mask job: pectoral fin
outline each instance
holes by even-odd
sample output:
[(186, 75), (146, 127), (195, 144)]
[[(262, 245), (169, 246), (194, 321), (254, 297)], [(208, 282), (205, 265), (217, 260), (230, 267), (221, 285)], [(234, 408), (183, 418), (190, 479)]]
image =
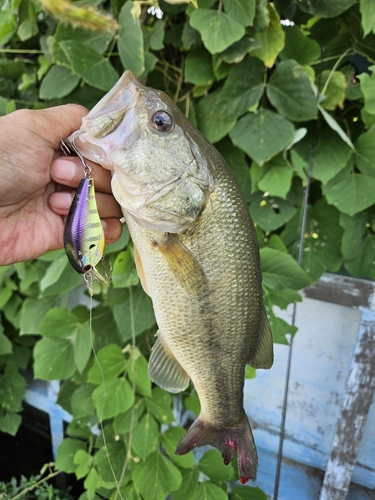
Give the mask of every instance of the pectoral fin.
[(164, 340), (160, 331), (158, 331), (157, 336), (158, 337), (152, 349), (151, 355), (149, 360), (148, 371), (150, 379), (162, 388), (173, 393), (177, 393), (182, 391), (188, 387), (190, 377), (178, 362)]
[(265, 309), (263, 306), (261, 324), (259, 334), (259, 339), (257, 348), (253, 357), (250, 361), (249, 364), (255, 368), (263, 368), (267, 369), (271, 367), (273, 363), (273, 341), (271, 329), (268, 320)]
[(146, 278), (143, 266), (137, 249), (135, 245), (133, 245), (134, 251), (134, 258), (138, 275), (141, 283), (142, 287), (146, 294), (150, 296), (149, 289)]
[(175, 235), (168, 233), (166, 238), (165, 238), (160, 242), (155, 242), (161, 252), (167, 261), (175, 277), (184, 288), (191, 293), (197, 293), (202, 292), (207, 288), (208, 284), (204, 271), (192, 253), (179, 241)]

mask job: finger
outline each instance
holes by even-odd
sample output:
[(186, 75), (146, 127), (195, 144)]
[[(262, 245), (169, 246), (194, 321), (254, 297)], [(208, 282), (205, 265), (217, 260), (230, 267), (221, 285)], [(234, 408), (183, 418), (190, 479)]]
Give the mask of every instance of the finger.
[(116, 218), (108, 218), (103, 220), (102, 219), (103, 230), (104, 228), (105, 240), (106, 244), (111, 244), (115, 242), (121, 237), (122, 231), (122, 225), (118, 219)]
[[(102, 219), (109, 218), (116, 218), (118, 219), (122, 217), (122, 212), (120, 207), (113, 195), (97, 192), (96, 197), (99, 214)], [(56, 191), (52, 193), (49, 199), (49, 203), (50, 207), (56, 214), (65, 216), (68, 214), (75, 192), (70, 190), (62, 190), (60, 191)]]
[[(65, 186), (72, 187), (77, 187), (84, 174), (84, 168), (82, 163), (78, 157), (67, 157), (61, 156), (53, 160), (51, 167), (51, 176), (54, 181)], [(106, 193), (111, 193), (111, 175), (109, 171), (104, 169), (99, 165), (93, 162), (87, 161), (88, 164), (92, 170), (92, 176), (94, 180), (96, 190)]]

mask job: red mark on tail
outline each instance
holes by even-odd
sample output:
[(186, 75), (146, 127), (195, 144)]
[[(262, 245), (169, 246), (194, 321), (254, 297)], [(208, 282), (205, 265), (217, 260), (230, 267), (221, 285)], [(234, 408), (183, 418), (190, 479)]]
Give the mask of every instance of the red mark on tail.
[(246, 484), (249, 480), (250, 478), (240, 476), (240, 479), (239, 477), (241, 484)]

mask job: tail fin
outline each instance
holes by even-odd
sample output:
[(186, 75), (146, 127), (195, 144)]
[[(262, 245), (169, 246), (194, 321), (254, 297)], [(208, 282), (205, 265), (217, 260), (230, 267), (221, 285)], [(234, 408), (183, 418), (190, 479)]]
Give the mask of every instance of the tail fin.
[(230, 463), (235, 452), (237, 452), (238, 464), (238, 472), (241, 483), (244, 484), (250, 479), (255, 481), (256, 477), (258, 458), (256, 449), (252, 433), (249, 422), (245, 416), (242, 422), (234, 427), (224, 428), (217, 428), (207, 423), (199, 416), (198, 416), (178, 445), (176, 451), (176, 455), (182, 455), (187, 453), (197, 447), (209, 444), (217, 448), (220, 452), (226, 465)]

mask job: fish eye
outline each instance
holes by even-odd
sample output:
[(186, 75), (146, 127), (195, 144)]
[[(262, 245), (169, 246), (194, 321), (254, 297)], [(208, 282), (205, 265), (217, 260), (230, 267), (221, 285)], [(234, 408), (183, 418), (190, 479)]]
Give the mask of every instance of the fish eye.
[(170, 114), (165, 111), (161, 110), (154, 113), (151, 118), (151, 123), (153, 127), (157, 130), (161, 132), (168, 132), (172, 129), (173, 125), (173, 120)]

